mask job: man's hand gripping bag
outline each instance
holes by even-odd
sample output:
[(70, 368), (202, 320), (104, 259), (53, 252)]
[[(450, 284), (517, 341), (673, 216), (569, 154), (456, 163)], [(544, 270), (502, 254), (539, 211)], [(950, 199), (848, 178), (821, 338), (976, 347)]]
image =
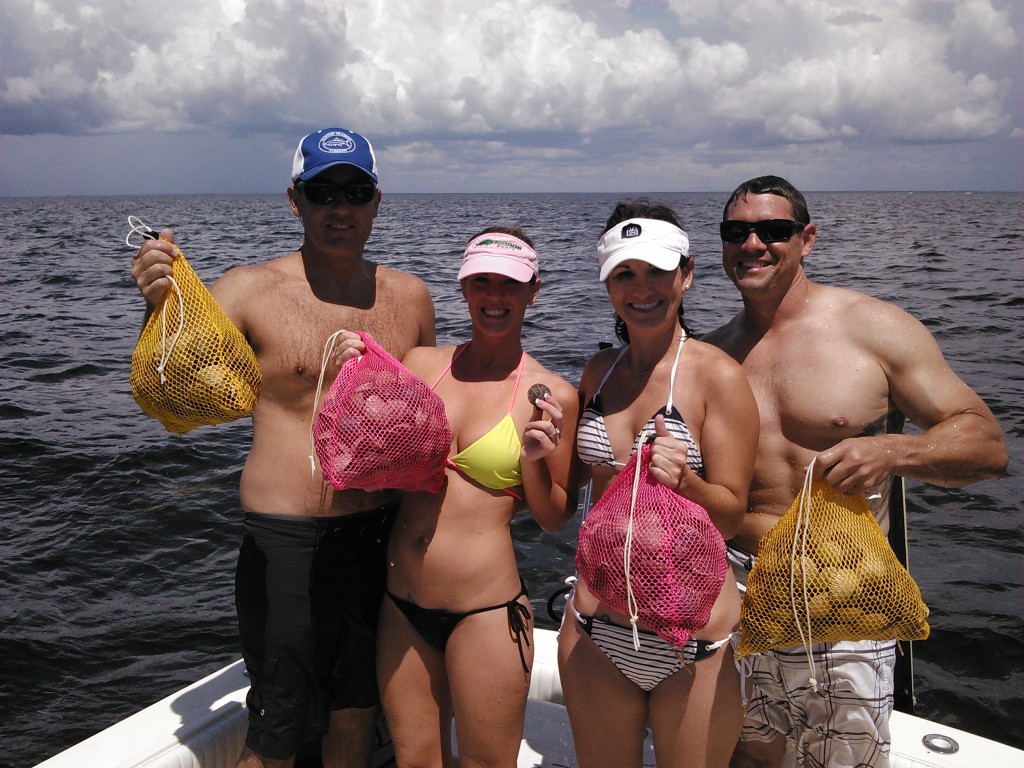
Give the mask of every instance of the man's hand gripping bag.
[[(234, 421), (252, 411), (259, 396), (261, 376), (254, 352), (244, 337), (223, 312), (186, 260), (180, 249), (175, 246), (170, 289), (148, 319), (132, 355), (130, 381), (132, 395), (144, 413), (158, 420), (170, 432), (180, 434), (199, 426)], [(144, 233), (152, 238), (152, 231), (145, 227)]]
[(823, 479), (814, 480), (811, 464), (803, 490), (785, 513), (763, 539), (741, 605), (741, 643), (737, 652), (742, 655), (823, 642), (867, 640), (920, 640), (929, 637), (928, 610), (913, 579), (897, 559), (863, 497), (844, 496)]

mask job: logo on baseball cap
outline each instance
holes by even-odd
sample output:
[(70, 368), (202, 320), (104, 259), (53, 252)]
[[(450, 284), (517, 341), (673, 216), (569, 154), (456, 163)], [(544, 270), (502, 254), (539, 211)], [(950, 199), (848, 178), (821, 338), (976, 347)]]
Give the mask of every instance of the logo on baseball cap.
[(294, 156), (291, 176), (293, 184), (307, 180), (336, 165), (349, 165), (359, 169), (369, 176), (376, 185), (378, 178), (375, 157), (372, 147), (366, 138), (352, 131), (338, 128), (328, 128), (307, 135), (300, 142)]

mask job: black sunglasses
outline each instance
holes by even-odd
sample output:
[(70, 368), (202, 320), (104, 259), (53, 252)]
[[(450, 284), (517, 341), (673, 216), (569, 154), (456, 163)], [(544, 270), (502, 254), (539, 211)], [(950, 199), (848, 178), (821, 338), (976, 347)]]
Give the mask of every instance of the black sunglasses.
[(751, 231), (755, 232), (762, 243), (768, 244), (786, 241), (805, 228), (805, 223), (782, 219), (773, 219), (754, 222), (750, 222), (734, 220), (727, 220), (720, 223), (720, 237), (725, 242), (735, 244), (743, 244), (747, 239)]
[(357, 181), (344, 184), (318, 183), (301, 183), (296, 186), (311, 203), (324, 206), (333, 204), (338, 200), (339, 196), (343, 196), (347, 203), (353, 206), (364, 205), (373, 199), (377, 186), (372, 182)]

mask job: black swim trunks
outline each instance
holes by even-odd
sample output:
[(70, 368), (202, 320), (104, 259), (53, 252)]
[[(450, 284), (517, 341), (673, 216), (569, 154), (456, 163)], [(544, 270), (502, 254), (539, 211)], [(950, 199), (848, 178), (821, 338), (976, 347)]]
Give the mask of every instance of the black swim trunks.
[(296, 754), (303, 744), (319, 740), (326, 731), (331, 710), (373, 707), (379, 702), (375, 670), (376, 627), (385, 584), (387, 539), (399, 504), (339, 517), (315, 518), (247, 513), (236, 573), (236, 604), (243, 657), (252, 683), (247, 698), (249, 724), (246, 745), (261, 756), (283, 760)]

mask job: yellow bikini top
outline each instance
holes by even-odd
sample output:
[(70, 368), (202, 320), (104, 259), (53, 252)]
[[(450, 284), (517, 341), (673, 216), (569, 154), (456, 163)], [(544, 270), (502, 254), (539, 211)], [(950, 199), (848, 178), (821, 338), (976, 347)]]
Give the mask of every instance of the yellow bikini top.
[[(447, 461), (448, 466), (461, 472), (483, 486), (496, 490), (503, 490), (518, 498), (518, 495), (508, 490), (522, 484), (522, 475), (520, 461), (522, 446), (511, 412), (519, 386), (525, 359), (525, 351), (520, 360), (514, 389), (508, 412), (495, 426), (471, 444)], [(449, 364), (432, 386), (432, 390), (451, 369), (456, 359), (467, 347), (463, 347), (454, 354)]]

